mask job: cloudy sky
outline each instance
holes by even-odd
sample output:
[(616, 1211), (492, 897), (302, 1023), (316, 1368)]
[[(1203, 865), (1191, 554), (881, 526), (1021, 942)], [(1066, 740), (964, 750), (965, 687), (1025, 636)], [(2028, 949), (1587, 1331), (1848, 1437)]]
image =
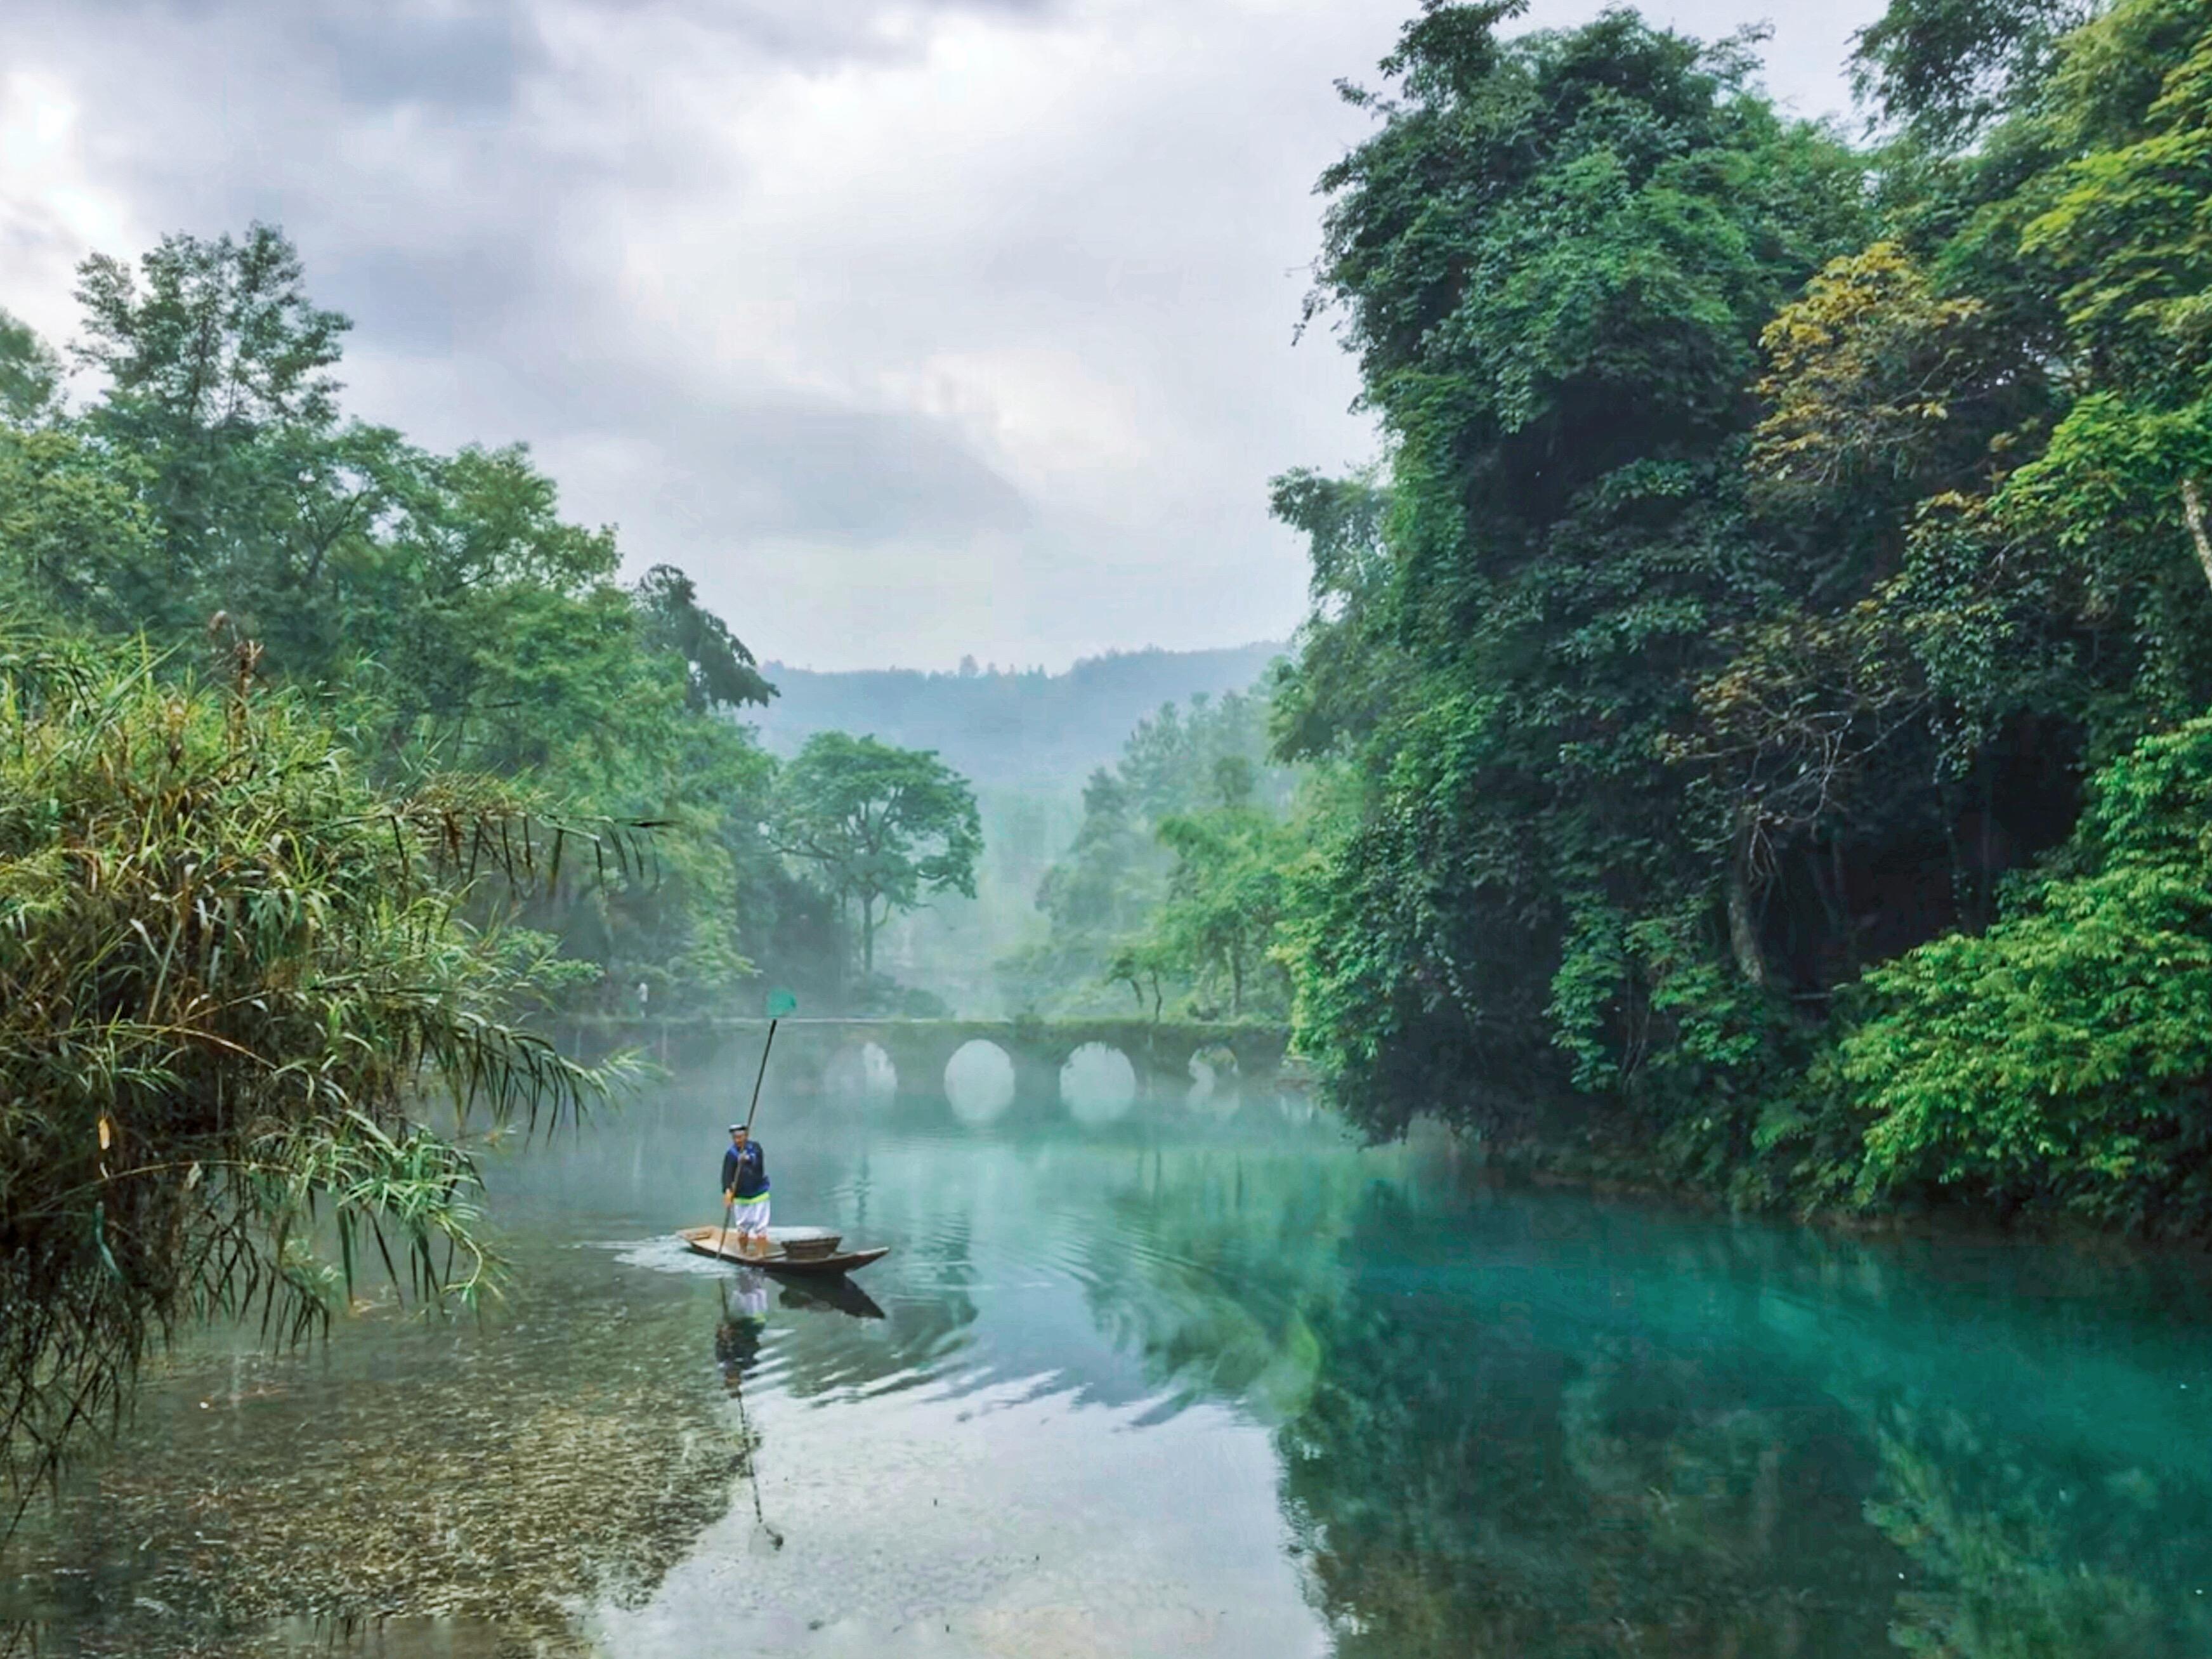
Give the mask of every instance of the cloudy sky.
[[(1415, 0), (12, 0), (0, 86), (0, 302), (61, 340), (73, 332), (72, 268), (88, 252), (137, 252), (167, 229), (211, 234), (258, 217), (283, 223), (303, 250), (314, 295), (356, 319), (344, 374), (353, 409), (434, 445), (526, 440), (560, 482), (574, 516), (618, 525), (631, 566), (675, 561), (763, 654), (810, 666), (950, 665), (960, 657), (1054, 667), (1112, 647), (1219, 645), (1285, 635), (1303, 608), (1301, 550), (1265, 514), (1266, 479), (1291, 465), (1346, 465), (1370, 453), (1349, 364), (1324, 333), (1291, 343), (1317, 233), (1314, 176), (1365, 129), (1331, 83), (1367, 76)], [(1709, 37), (1771, 17), (1770, 86), (1806, 114), (1841, 109), (1848, 37), (1880, 11), (1879, 0), (1656, 0), (1646, 11)], [(1536, 0), (1532, 25), (1581, 21), (1598, 0)]]

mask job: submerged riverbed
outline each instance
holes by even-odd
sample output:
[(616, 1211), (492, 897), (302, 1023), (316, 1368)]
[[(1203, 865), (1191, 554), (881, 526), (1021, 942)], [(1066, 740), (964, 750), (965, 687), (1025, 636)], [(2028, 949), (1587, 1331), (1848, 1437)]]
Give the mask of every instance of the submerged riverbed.
[(1441, 1146), (1362, 1149), (1297, 1097), (1152, 1101), (1088, 1123), (1026, 1102), (981, 1125), (925, 1103), (782, 1105), (763, 1115), (779, 1222), (823, 1221), (894, 1253), (831, 1299), (686, 1256), (666, 1235), (712, 1213), (727, 1101), (694, 1081), (489, 1168), (514, 1288), (483, 1320), (433, 1325), (370, 1307), (307, 1355), (260, 1355), (248, 1334), (203, 1341), (162, 1371), (122, 1444), (33, 1518), (11, 1559), (0, 1615), (40, 1654), (684, 1655), (1507, 1655), (2147, 1654), (2212, 1653), (2212, 1296), (2192, 1261), (2027, 1243), (1876, 1242), (1474, 1180)]

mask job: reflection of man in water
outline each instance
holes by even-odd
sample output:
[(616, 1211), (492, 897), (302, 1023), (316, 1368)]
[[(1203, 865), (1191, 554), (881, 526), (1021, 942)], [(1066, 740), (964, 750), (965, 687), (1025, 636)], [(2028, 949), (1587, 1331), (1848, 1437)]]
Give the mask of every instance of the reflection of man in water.
[(736, 1394), (744, 1374), (757, 1360), (770, 1304), (767, 1277), (756, 1269), (742, 1268), (737, 1273), (734, 1296), (725, 1285), (723, 1318), (715, 1334), (715, 1352), (728, 1391)]
[(769, 1254), (769, 1182), (765, 1172), (764, 1152), (759, 1143), (751, 1140), (748, 1128), (741, 1123), (730, 1126), (731, 1146), (726, 1151), (722, 1165), (722, 1182), (726, 1207), (732, 1217), (731, 1225), (740, 1254), (763, 1255)]

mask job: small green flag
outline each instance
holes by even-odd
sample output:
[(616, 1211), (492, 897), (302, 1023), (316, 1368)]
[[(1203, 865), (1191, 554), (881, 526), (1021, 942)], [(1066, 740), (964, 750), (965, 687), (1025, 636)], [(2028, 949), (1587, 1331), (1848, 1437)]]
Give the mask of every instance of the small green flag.
[(771, 1018), (779, 1018), (793, 1013), (798, 1006), (796, 996), (787, 989), (775, 989), (769, 993), (766, 999), (766, 1016)]

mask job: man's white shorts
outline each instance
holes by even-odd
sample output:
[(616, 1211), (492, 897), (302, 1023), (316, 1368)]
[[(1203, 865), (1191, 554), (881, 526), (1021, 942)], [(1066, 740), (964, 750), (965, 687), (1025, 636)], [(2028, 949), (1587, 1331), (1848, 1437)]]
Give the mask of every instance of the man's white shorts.
[(769, 1226), (770, 1198), (765, 1194), (753, 1199), (738, 1201), (734, 1207), (731, 1226), (732, 1231), (740, 1235), (757, 1234), (765, 1236)]

